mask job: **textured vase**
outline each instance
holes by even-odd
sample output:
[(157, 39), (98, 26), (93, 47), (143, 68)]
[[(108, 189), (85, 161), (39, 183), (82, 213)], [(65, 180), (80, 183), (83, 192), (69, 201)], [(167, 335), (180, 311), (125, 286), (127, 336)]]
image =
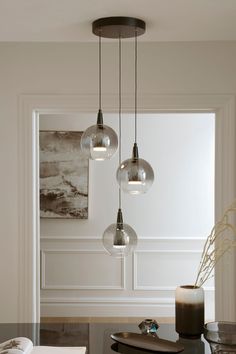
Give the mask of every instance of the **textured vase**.
[(200, 337), (203, 332), (204, 326), (204, 290), (200, 287), (196, 287), (192, 285), (185, 285), (177, 287), (175, 294), (175, 316), (176, 332), (182, 337), (191, 339), (195, 339)]

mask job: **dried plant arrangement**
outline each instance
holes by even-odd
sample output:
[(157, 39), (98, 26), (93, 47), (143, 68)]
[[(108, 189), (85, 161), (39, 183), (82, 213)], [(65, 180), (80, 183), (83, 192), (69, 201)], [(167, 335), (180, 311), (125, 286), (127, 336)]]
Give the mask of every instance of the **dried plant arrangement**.
[(232, 217), (236, 215), (236, 199), (227, 209), (223, 215), (222, 219), (214, 225), (209, 236), (208, 236), (204, 246), (203, 250), (195, 283), (195, 287), (201, 287), (207, 280), (213, 276), (212, 272), (213, 272), (216, 264), (219, 260), (226, 252), (230, 250), (236, 246), (236, 226), (233, 221), (231, 222)]

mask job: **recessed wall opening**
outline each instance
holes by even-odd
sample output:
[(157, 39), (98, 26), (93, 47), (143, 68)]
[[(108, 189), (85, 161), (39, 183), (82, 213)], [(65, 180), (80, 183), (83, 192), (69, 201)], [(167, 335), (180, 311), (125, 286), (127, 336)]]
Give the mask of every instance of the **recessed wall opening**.
[[(118, 164), (118, 153), (109, 161), (97, 162), (89, 161), (88, 219), (68, 219), (40, 218), (41, 266), (41, 317), (116, 316), (143, 316), (174, 317), (174, 290), (178, 285), (191, 284), (195, 281), (199, 261), (204, 242), (214, 224), (215, 200), (215, 114), (211, 112), (192, 113), (188, 112), (177, 113), (141, 113), (138, 117), (138, 135), (139, 155), (152, 165), (155, 175), (154, 184), (146, 194), (139, 196), (122, 195), (123, 214), (125, 221), (134, 228), (138, 236), (138, 247), (133, 255), (123, 260), (113, 258), (107, 255), (102, 246), (102, 233), (108, 225), (115, 222), (118, 205), (118, 185), (116, 181), (116, 171)], [(39, 114), (39, 130), (50, 131), (83, 131), (95, 122), (94, 114), (86, 113), (76, 114)], [(130, 158), (134, 139), (134, 120), (133, 114), (124, 113), (122, 117), (122, 160)], [(214, 319), (214, 281), (210, 280), (205, 286), (206, 306), (206, 319)], [(118, 131), (118, 115), (113, 113), (104, 114), (105, 123)]]

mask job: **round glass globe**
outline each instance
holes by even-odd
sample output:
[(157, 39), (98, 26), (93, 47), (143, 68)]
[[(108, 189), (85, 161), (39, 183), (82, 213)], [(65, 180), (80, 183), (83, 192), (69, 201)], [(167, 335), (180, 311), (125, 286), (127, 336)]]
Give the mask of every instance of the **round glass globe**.
[(138, 158), (136, 159), (130, 158), (132, 159), (128, 159), (121, 163), (117, 170), (116, 177), (119, 184), (122, 190), (127, 193), (132, 194), (141, 194), (146, 193), (151, 186), (154, 180), (154, 173), (152, 168), (150, 164), (146, 160)]
[(133, 229), (132, 227), (127, 224), (123, 224), (123, 226), (121, 230), (118, 226), (116, 222), (107, 227), (103, 234), (103, 246), (108, 253), (112, 256), (118, 258), (122, 258), (132, 253), (135, 248), (137, 244), (137, 237), (136, 233)]
[(117, 149), (118, 145), (118, 140), (116, 132), (111, 128), (105, 125), (100, 125), (96, 124), (86, 129), (82, 135), (81, 140), (81, 147), (82, 151), (86, 157), (97, 161), (109, 159), (113, 156)]

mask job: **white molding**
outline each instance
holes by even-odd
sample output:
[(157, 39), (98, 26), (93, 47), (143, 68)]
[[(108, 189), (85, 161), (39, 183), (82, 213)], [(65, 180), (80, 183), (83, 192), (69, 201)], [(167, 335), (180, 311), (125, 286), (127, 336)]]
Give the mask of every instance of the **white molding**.
[[(41, 302), (42, 312), (42, 316), (70, 317), (85, 316), (114, 317), (141, 317), (145, 318), (149, 317), (152, 318), (153, 316), (157, 318), (164, 317), (174, 317), (175, 309), (175, 300), (174, 296), (170, 297), (160, 297), (92, 297), (82, 297), (76, 298), (56, 297), (42, 298)], [(212, 320), (209, 316), (208, 318)]]
[(108, 298), (110, 297), (78, 298), (70, 298), (70, 299), (63, 297), (58, 298), (54, 297), (44, 298), (41, 300), (42, 314), (46, 313), (46, 316), (69, 316), (73, 317), (80, 316), (97, 316), (102, 317), (107, 316), (112, 317), (129, 316), (142, 317), (153, 316), (153, 311), (155, 311), (155, 316), (172, 317), (174, 316), (174, 298), (161, 298), (157, 297), (153, 298), (145, 297), (141, 298), (133, 297), (116, 297)]
[[(233, 113), (231, 108), (235, 108), (230, 104), (234, 103), (234, 95), (230, 94), (226, 95), (222, 94), (170, 94), (162, 95), (149, 93), (151, 94), (145, 94), (140, 97), (139, 110), (141, 112), (175, 112), (179, 111), (186, 112), (215, 112), (222, 109), (224, 114)], [(41, 114), (65, 114), (83, 112), (92, 112), (97, 110), (97, 95), (74, 95), (59, 95), (30, 95), (24, 94), (19, 96), (20, 106), (22, 103), (31, 115), (33, 111), (37, 111)], [(117, 112), (117, 95), (109, 95), (107, 94), (103, 96), (103, 108), (112, 112)], [(125, 111), (133, 111), (133, 95), (126, 94), (123, 98), (123, 104), (122, 105)]]
[[(66, 235), (68, 236), (42, 236), (39, 238), (43, 241), (92, 241), (101, 241), (101, 237), (95, 236), (70, 236)], [(176, 237), (139, 237), (139, 241), (145, 242), (146, 241), (154, 242), (171, 241), (198, 241), (202, 242), (206, 239), (202, 237), (190, 237), (186, 238)]]
[(47, 285), (46, 282), (46, 269), (45, 264), (46, 258), (46, 254), (82, 254), (93, 254), (91, 255), (101, 254), (105, 255), (105, 251), (94, 250), (90, 250), (60, 249), (51, 249), (49, 250), (41, 250), (41, 288), (45, 290), (125, 290), (125, 259), (119, 259), (120, 263), (121, 271), (121, 281), (120, 285), (114, 286), (102, 286), (104, 285), (97, 286), (89, 285), (91, 286), (75, 285), (68, 285), (66, 286), (61, 284), (55, 285)]
[[(18, 143), (18, 160), (19, 182), (18, 186), (19, 234), (19, 275), (18, 294), (19, 304), (18, 322), (37, 322), (40, 318), (40, 293), (39, 288), (40, 280), (39, 251), (38, 182), (37, 172), (38, 164), (37, 128), (38, 120), (38, 114), (89, 112), (97, 110), (97, 95), (20, 95), (19, 100)], [(235, 104), (233, 95), (217, 95), (173, 94), (167, 95), (147, 94), (140, 97), (139, 112), (176, 112), (185, 111), (200, 112), (211, 111), (216, 113), (216, 186), (215, 190), (216, 210), (216, 219), (220, 217), (224, 208), (235, 197)], [(225, 313), (227, 318), (236, 321), (236, 305), (234, 301), (236, 294), (234, 275), (235, 270), (234, 261), (228, 275), (224, 274), (222, 267), (216, 269), (216, 311), (218, 319)], [(104, 110), (112, 112), (116, 111), (117, 103), (117, 95), (103, 95)], [(133, 95), (125, 95), (123, 99), (123, 110), (128, 112), (133, 110)], [(224, 301), (226, 293), (230, 294), (229, 301)]]
[(149, 306), (153, 304), (163, 304), (161, 305), (170, 304), (174, 304), (175, 300), (174, 298), (168, 297), (154, 297), (156, 298), (144, 297), (140, 298), (136, 297), (135, 298), (131, 297), (111, 297), (113, 298), (105, 297), (93, 297), (91, 298), (87, 297), (85, 298), (81, 297), (77, 298), (59, 297), (53, 297), (47, 298), (47, 297), (41, 299), (41, 303), (60, 303), (65, 304), (63, 303), (71, 304), (69, 303), (88, 304), (98, 304), (98, 303), (110, 305), (116, 304), (129, 305), (135, 304), (145, 305)]
[[(215, 190), (215, 216), (216, 220), (220, 220), (224, 211), (232, 202), (236, 196), (236, 186), (235, 182), (236, 178), (235, 160), (236, 142), (235, 102), (235, 97), (233, 96), (228, 99), (226, 103), (219, 108), (216, 115), (216, 152), (215, 173), (216, 177)], [(216, 291), (215, 295), (216, 303), (216, 320), (236, 321), (236, 305), (235, 301), (236, 293), (236, 282), (235, 278), (236, 254), (235, 250), (230, 254), (228, 253), (223, 259), (218, 262), (215, 274), (215, 283)]]
[(26, 101), (19, 99), (19, 106), (18, 135), (18, 171), (19, 175), (18, 182), (18, 208), (19, 212), (18, 217), (19, 232), (18, 237), (19, 252), (18, 259), (18, 322), (22, 323), (29, 322), (38, 322), (40, 318), (40, 276), (39, 272), (40, 266), (40, 260), (39, 225), (39, 209), (38, 174), (38, 156), (36, 147), (38, 143), (37, 137), (38, 123), (37, 111), (33, 109)]
[[(133, 252), (133, 290), (138, 291), (136, 290), (149, 291), (173, 291), (177, 288), (176, 287), (178, 284), (167, 286), (139, 286), (137, 281), (138, 277), (137, 266), (137, 258), (138, 254), (148, 253), (149, 254), (153, 253), (162, 254), (176, 253), (177, 254), (195, 254), (193, 253), (201, 254), (203, 250), (182, 250), (184, 249), (174, 250), (166, 249), (164, 250), (138, 250)], [(214, 287), (207, 287), (204, 289), (209, 290), (214, 290)]]
[(89, 241), (87, 242), (96, 241), (100, 241), (101, 243), (101, 237), (95, 236), (71, 236), (67, 235), (69, 236), (42, 236), (40, 237), (41, 241), (54, 241), (58, 242), (63, 241), (79, 241), (77, 242), (84, 241)]
[[(135, 297), (111, 297), (102, 297), (85, 297), (87, 298), (79, 297), (70, 298), (66, 297), (45, 297), (41, 299), (41, 303), (47, 303), (54, 304), (52, 303), (71, 304), (73, 303), (78, 304), (103, 304), (112, 305), (116, 304), (129, 305), (139, 305), (143, 306), (160, 305), (167, 305), (175, 303), (175, 297), (141, 297), (143, 298)], [(204, 288), (204, 291), (209, 292), (213, 290), (209, 287), (210, 288)]]

